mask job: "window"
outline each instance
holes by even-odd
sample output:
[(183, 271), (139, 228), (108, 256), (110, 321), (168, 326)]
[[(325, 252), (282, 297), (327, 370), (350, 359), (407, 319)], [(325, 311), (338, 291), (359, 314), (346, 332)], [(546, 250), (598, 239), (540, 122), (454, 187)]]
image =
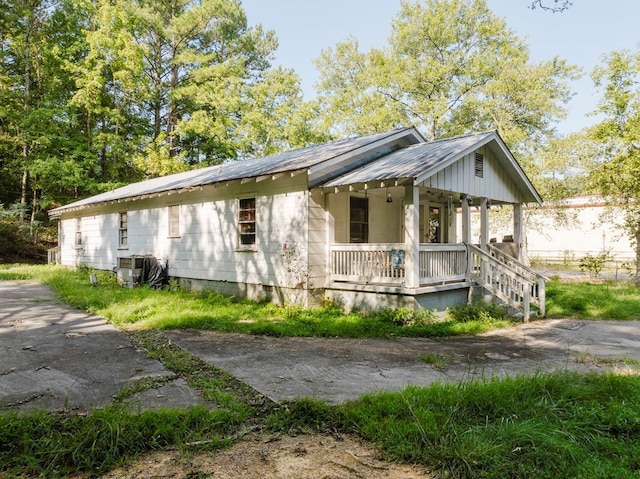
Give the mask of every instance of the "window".
[(180, 205), (172, 205), (168, 207), (168, 237), (180, 237)]
[(128, 245), (128, 239), (127, 218), (127, 212), (119, 212), (119, 248), (126, 248)]
[(241, 247), (248, 248), (256, 245), (256, 198), (245, 198), (239, 200), (239, 237)]
[(475, 153), (475, 177), (482, 178), (483, 178), (484, 163), (484, 159), (482, 154), (479, 153)]
[(82, 245), (82, 218), (76, 218), (75, 242), (76, 247), (81, 247)]
[(350, 197), (350, 243), (368, 243), (368, 198)]

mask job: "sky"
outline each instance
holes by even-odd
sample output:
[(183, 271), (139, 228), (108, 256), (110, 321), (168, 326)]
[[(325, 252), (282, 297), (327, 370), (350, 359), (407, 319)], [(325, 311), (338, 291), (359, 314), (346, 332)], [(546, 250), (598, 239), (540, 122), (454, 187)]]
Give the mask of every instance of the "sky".
[[(487, 0), (490, 8), (497, 16), (505, 18), (508, 26), (529, 45), (532, 61), (552, 60), (556, 56), (582, 68), (584, 77), (572, 84), (575, 95), (568, 105), (568, 117), (557, 125), (561, 134), (571, 133), (596, 122), (598, 118), (587, 115), (596, 108), (599, 96), (589, 75), (595, 66), (601, 64), (603, 55), (615, 51), (625, 49), (636, 51), (640, 48), (640, 0), (573, 0), (573, 5), (563, 13), (554, 13), (528, 8), (531, 2), (527, 0)], [(315, 96), (314, 84), (319, 79), (313, 60), (319, 57), (321, 50), (333, 46), (352, 35), (359, 41), (361, 52), (385, 46), (391, 31), (391, 22), (400, 8), (400, 0), (241, 0), (250, 25), (262, 24), (264, 28), (274, 30), (279, 41), (275, 64), (294, 69), (301, 78), (305, 97), (309, 99)]]

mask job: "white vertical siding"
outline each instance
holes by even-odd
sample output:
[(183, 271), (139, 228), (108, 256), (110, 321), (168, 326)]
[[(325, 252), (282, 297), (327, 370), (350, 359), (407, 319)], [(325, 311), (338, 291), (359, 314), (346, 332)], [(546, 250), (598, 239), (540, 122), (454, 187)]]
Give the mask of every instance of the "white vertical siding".
[(484, 156), (484, 171), (483, 178), (475, 177), (475, 152), (466, 155), (460, 160), (446, 168), (424, 181), (423, 186), (446, 191), (453, 191), (467, 194), (477, 197), (487, 197), (495, 200), (513, 203), (518, 203), (522, 201), (514, 182), (510, 179), (507, 172), (489, 148), (485, 146), (476, 151)]
[(339, 192), (337, 193), (328, 195), (328, 206), (330, 214), (333, 220), (334, 230), (334, 237), (331, 242), (340, 243), (349, 243), (349, 195), (345, 192)]
[(310, 276), (310, 284), (314, 287), (320, 287), (324, 285), (327, 260), (327, 225), (325, 217), (325, 197), (318, 188), (309, 193), (309, 199), (308, 247)]
[(403, 218), (402, 203), (397, 197), (394, 202), (386, 203), (386, 189), (378, 189), (369, 191), (369, 242), (374, 243), (398, 243), (402, 241), (401, 226)]

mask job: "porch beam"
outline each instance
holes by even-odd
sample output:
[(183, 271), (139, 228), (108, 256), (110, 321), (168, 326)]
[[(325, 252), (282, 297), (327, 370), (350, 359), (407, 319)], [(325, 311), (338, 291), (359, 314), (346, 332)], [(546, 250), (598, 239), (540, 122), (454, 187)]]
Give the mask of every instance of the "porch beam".
[(420, 247), (419, 230), (419, 187), (410, 185), (405, 186), (404, 211), (405, 235), (404, 241), (405, 245), (405, 288), (415, 288), (419, 287), (419, 251)]

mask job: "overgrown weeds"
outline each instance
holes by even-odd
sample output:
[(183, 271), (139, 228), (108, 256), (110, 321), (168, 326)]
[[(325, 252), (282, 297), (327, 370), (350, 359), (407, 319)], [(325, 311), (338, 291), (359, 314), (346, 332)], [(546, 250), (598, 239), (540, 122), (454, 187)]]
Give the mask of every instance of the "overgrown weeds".
[(600, 319), (617, 320), (635, 320), (640, 319), (640, 290), (630, 283), (606, 281), (602, 283), (578, 282), (565, 283), (558, 281), (552, 281), (547, 284), (546, 292), (547, 304), (547, 316), (559, 318)]
[(61, 478), (80, 473), (101, 474), (144, 452), (171, 447), (185, 448), (188, 444), (201, 443), (201, 448), (216, 449), (231, 443), (231, 439), (242, 426), (242, 419), (227, 409), (210, 410), (202, 407), (195, 407), (188, 410), (158, 410), (132, 414), (124, 406), (112, 406), (96, 410), (86, 416), (64, 416), (42, 412), (21, 416), (11, 413), (0, 416), (0, 442), (3, 446), (0, 450), (0, 477), (42, 477)]
[(370, 395), (339, 408), (343, 425), (382, 447), (389, 457), (403, 462), (424, 464), (440, 477), (481, 478), (579, 477), (584, 478), (611, 477), (636, 477), (640, 466), (640, 380), (637, 376), (597, 375), (582, 375), (563, 372), (457, 384), (436, 384), (425, 388), (411, 387), (402, 392)]
[[(384, 337), (439, 337), (464, 334), (476, 334), (513, 324), (509, 317), (494, 314), (495, 306), (473, 305), (473, 311), (461, 320), (452, 315), (439, 319), (433, 311), (399, 308), (368, 315), (355, 312), (346, 313), (332, 303), (318, 308), (305, 308), (289, 305), (285, 307), (228, 297), (209, 291), (191, 292), (175, 287), (165, 290), (153, 290), (147, 287), (129, 289), (117, 285), (113, 273), (86, 269), (70, 270), (59, 267), (45, 266), (38, 268), (24, 267), (0, 268), (0, 279), (38, 279), (55, 290), (63, 301), (83, 310), (106, 317), (110, 322), (123, 328), (136, 330), (190, 328), (239, 333), (279, 336), (303, 336), (361, 338)], [(96, 273), (98, 286), (91, 286), (89, 278), (90, 273)], [(463, 309), (452, 309), (452, 314), (460, 316)]]

